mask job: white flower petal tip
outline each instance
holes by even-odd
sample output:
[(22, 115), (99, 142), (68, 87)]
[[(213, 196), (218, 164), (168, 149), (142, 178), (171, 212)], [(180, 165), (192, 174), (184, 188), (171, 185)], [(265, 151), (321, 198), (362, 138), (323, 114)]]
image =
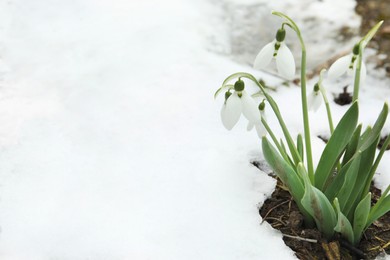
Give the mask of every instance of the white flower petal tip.
[(253, 67), (256, 69), (262, 69), (269, 65), (273, 57), (274, 49), (274, 48), (276, 41), (272, 41), (274, 42), (269, 43), (262, 48), (256, 57), (254, 63)]
[(328, 74), (327, 74), (330, 79), (335, 79), (341, 76), (348, 71), (352, 56), (350, 55), (346, 55), (336, 60), (331, 66), (328, 71)]
[(247, 131), (250, 131), (254, 128), (255, 124), (253, 122), (249, 121), (247, 127)]
[(308, 107), (310, 111), (316, 112), (318, 110), (322, 103), (322, 98), (320, 93), (319, 92), (315, 93), (314, 90), (308, 97)]
[(242, 110), (242, 106), (241, 101), (237, 94), (238, 93), (233, 93), (226, 101), (221, 110), (221, 119), (224, 126), (227, 130), (231, 130), (237, 123), (241, 115)]
[(253, 98), (248, 94), (244, 91), (243, 90), (241, 98), (242, 110), (243, 115), (247, 118), (249, 122), (254, 122), (252, 123), (261, 122), (260, 111), (259, 113), (258, 107)]
[(259, 124), (255, 124), (256, 131), (258, 136), (260, 139), (268, 134), (267, 133), (267, 132), (263, 124), (261, 123), (257, 123)]
[(282, 42), (278, 51), (276, 58), (276, 62), (278, 71), (281, 76), (289, 80), (290, 80), (294, 79), (295, 75), (296, 66), (295, 65), (295, 61), (292, 53), (285, 43)]

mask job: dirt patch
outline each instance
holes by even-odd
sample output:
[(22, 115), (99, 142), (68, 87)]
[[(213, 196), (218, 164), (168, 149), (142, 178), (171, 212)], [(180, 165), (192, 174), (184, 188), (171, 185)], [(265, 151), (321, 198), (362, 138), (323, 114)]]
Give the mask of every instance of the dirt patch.
[(352, 95), (347, 90), (348, 86), (346, 86), (343, 88), (343, 92), (338, 95), (334, 100), (335, 103), (342, 106), (347, 105), (352, 103), (352, 99), (353, 99)]
[[(276, 188), (274, 192), (270, 198), (266, 200), (259, 212), (263, 219), (263, 221), (267, 221), (273, 228), (277, 229), (283, 233), (285, 244), (295, 251), (296, 256), (300, 259), (308, 260), (311, 259), (372, 259), (385, 253), (390, 254), (390, 212), (385, 215), (368, 228), (364, 234), (364, 236), (358, 247), (354, 247), (336, 235), (333, 240), (328, 241), (322, 237), (320, 232), (316, 229), (308, 229), (303, 226), (303, 217), (288, 191), (285, 188), (282, 183), (278, 180)], [(371, 187), (372, 197), (372, 203), (376, 203), (380, 196), (381, 192), (373, 186)]]

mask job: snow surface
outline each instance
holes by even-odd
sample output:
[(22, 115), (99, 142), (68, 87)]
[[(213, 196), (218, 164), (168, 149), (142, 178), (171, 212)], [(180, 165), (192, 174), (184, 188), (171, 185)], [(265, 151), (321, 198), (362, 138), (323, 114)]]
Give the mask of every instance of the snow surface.
[[(254, 132), (246, 133), (243, 119), (230, 133), (223, 128), (219, 116), (222, 100), (213, 101), (212, 95), (227, 75), (239, 71), (253, 72), (271, 84), (280, 85), (281, 80), (260, 72), (255, 72), (246, 64), (234, 62), (231, 55), (219, 54), (210, 49), (214, 39), (229, 39), (230, 35), (215, 24), (227, 22), (217, 15), (224, 11), (216, 1), (155, 0), (133, 1), (84, 0), (78, 1), (43, 0), (0, 1), (0, 56), (1, 60), (0, 103), (0, 258), (13, 260), (56, 259), (223, 259), (296, 259), (292, 251), (284, 245), (281, 234), (265, 223), (261, 225), (257, 209), (272, 192), (275, 184), (274, 180), (250, 164), (250, 160), (261, 158), (260, 144)], [(372, 112), (378, 113), (382, 101), (388, 100), (390, 90), (383, 80), (370, 79), (362, 91), (367, 97), (362, 102), (362, 122), (373, 123)], [(299, 88), (281, 86), (275, 96), (294, 134), (301, 130), (299, 101)], [(390, 182), (389, 153), (385, 153), (377, 181), (382, 188)], [(313, 136), (327, 131), (322, 108), (313, 118)], [(334, 3), (349, 5), (339, 17), (351, 17), (353, 0), (345, 1), (324, 1), (321, 10), (329, 10)], [(293, 0), (267, 8), (287, 11)], [(308, 1), (304, 1), (288, 14), (296, 15)], [(335, 107), (335, 117), (339, 118), (346, 108)], [(320, 151), (322, 143), (314, 139), (315, 147)], [(269, 115), (270, 125), (276, 125), (275, 120)], [(266, 41), (272, 40), (273, 34), (266, 35)], [(247, 1), (248, 5), (265, 1)], [(341, 91), (332, 85), (331, 91)]]

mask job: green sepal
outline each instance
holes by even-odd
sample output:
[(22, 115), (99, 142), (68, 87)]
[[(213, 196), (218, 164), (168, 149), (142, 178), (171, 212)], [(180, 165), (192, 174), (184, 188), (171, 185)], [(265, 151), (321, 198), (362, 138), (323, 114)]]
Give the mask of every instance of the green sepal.
[(353, 221), (354, 240), (356, 244), (357, 243), (359, 242), (364, 231), (367, 223), (367, 221), (371, 206), (371, 193), (369, 192), (360, 202), (357, 206), (355, 210)]
[(318, 189), (311, 184), (309, 177), (302, 163), (299, 163), (297, 167), (298, 171), (304, 178), (305, 188), (305, 192), (301, 202), (303, 206), (307, 211), (314, 219), (316, 223), (317, 227), (328, 239), (332, 237), (334, 233), (334, 228), (336, 224), (336, 215), (334, 210), (331, 204), (325, 195)]
[(350, 140), (355, 130), (357, 124), (359, 111), (357, 102), (354, 102), (352, 105), (344, 115), (338, 124), (334, 132), (331, 136), (326, 146), (325, 147), (318, 164), (315, 174), (315, 185), (318, 189), (323, 190), (328, 180), (336, 166), (342, 154)]
[(352, 226), (350, 222), (345, 215), (341, 212), (339, 203), (337, 198), (335, 198), (333, 202), (337, 212), (337, 224), (334, 228), (335, 231), (339, 233), (352, 244), (355, 244), (354, 236), (354, 232)]

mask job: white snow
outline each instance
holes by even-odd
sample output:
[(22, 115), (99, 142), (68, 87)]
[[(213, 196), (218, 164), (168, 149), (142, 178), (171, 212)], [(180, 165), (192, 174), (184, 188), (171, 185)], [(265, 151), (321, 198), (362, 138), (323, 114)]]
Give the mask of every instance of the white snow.
[[(296, 259), (292, 251), (284, 245), (281, 234), (265, 223), (260, 225), (261, 220), (257, 209), (272, 192), (275, 184), (273, 179), (250, 164), (250, 160), (261, 158), (260, 144), (254, 131), (247, 134), (244, 119), (230, 133), (223, 128), (219, 116), (222, 99), (213, 100), (213, 94), (226, 76), (237, 71), (248, 71), (264, 78), (271, 84), (280, 85), (280, 80), (236, 62), (228, 55), (219, 55), (209, 50), (213, 39), (230, 39), (227, 33), (214, 24), (226, 22), (213, 15), (222, 12), (219, 5), (212, 1), (147, 0), (135, 1), (82, 0), (78, 1), (43, 0), (38, 1), (13, 0), (0, 2), (0, 56), (1, 60), (0, 105), (0, 258), (9, 260), (59, 259), (273, 259)], [(301, 130), (299, 102), (285, 102), (299, 97), (299, 89), (295, 87), (280, 87), (275, 96), (294, 134)], [(363, 91), (367, 98), (362, 101), (362, 120), (372, 123), (372, 112), (379, 112), (378, 101), (388, 100), (389, 89), (384, 82), (369, 78), (375, 87), (366, 86)], [(382, 188), (390, 181), (389, 158), (386, 153), (377, 179)], [(322, 106), (314, 118), (313, 136), (327, 129)], [(335, 117), (340, 117), (344, 107), (335, 109)], [(323, 8), (330, 8), (332, 1), (325, 1)], [(350, 15), (353, 10), (348, 7), (345, 13)], [(270, 115), (270, 125), (277, 125)], [(298, 16), (299, 7), (291, 15)], [(266, 40), (272, 40), (273, 32)]]

